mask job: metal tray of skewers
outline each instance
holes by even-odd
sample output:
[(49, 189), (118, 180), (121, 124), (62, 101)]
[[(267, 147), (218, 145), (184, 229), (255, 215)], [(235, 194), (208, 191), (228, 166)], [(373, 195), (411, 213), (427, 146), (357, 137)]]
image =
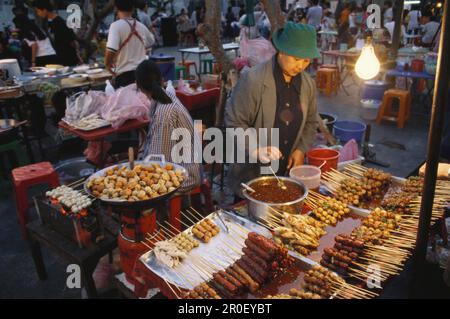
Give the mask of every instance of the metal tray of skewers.
[[(197, 248), (193, 249), (186, 254), (182, 254), (182, 261), (169, 266), (158, 260), (155, 254), (155, 249), (149, 251), (139, 258), (147, 268), (170, 283), (185, 289), (191, 289), (205, 280), (204, 276), (198, 274), (192, 266), (192, 261), (203, 259), (208, 262), (214, 262), (214, 260), (220, 259), (225, 262), (221, 256), (227, 255), (231, 257), (237, 257), (236, 252), (233, 248), (238, 242), (243, 243), (242, 232), (241, 228), (258, 233), (266, 237), (271, 238), (271, 233), (267, 229), (241, 217), (235, 215), (222, 210), (219, 210), (200, 220), (205, 221), (210, 220), (221, 229), (215, 236), (209, 239), (207, 243), (200, 242)], [(182, 232), (181, 236), (195, 237), (194, 233), (197, 232), (195, 224)], [(183, 274), (184, 280), (178, 275), (181, 271)]]
[(35, 206), (42, 224), (47, 226), (67, 238), (77, 243), (80, 248), (86, 248), (100, 241), (104, 238), (104, 230), (102, 217), (96, 206), (95, 199), (92, 198), (81, 189), (81, 184), (70, 186), (63, 185), (46, 192), (46, 194), (34, 198)]
[[(182, 214), (195, 224), (182, 233), (169, 240), (181, 250), (187, 246), (191, 246), (188, 251), (179, 262), (167, 265), (167, 261), (161, 255), (161, 249), (167, 248), (168, 241), (162, 241), (154, 240), (155, 248), (142, 256), (140, 260), (151, 271), (163, 279), (176, 297), (181, 298), (205, 298), (285, 298), (299, 299), (340, 298), (353, 295), (357, 298), (360, 291), (355, 291), (356, 288), (346, 283), (336, 274), (322, 267), (315, 262), (294, 252), (290, 252), (273, 241), (271, 232), (246, 219), (225, 211), (219, 211), (208, 216), (203, 221), (198, 213), (191, 212)], [(187, 238), (194, 236), (208, 243), (195, 245)], [(212, 233), (212, 238), (208, 234), (208, 227), (221, 229)], [(169, 226), (162, 228), (165, 233), (170, 233)], [(174, 257), (178, 254), (166, 252)], [(204, 228), (203, 233), (199, 225)]]
[(380, 205), (387, 193), (394, 192), (402, 187), (405, 183), (406, 179), (392, 175), (377, 169), (371, 169), (355, 164), (346, 165), (341, 171), (332, 171), (324, 174), (320, 188), (321, 193), (328, 196), (332, 195), (338, 199), (346, 202), (353, 213), (366, 218), (370, 213), (372, 209)]

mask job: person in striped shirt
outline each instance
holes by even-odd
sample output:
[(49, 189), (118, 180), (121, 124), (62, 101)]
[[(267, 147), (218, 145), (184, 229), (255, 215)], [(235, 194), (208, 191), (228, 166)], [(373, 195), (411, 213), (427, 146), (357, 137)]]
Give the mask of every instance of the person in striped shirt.
[[(162, 87), (162, 76), (160, 70), (154, 62), (146, 60), (139, 64), (135, 72), (137, 87), (151, 100), (150, 117), (150, 123), (143, 153), (143, 157), (153, 154), (160, 154), (164, 155), (167, 161), (182, 165), (188, 171), (188, 177), (184, 182), (179, 190), (180, 193), (186, 193), (200, 185), (202, 179), (201, 164), (194, 162), (195, 153), (197, 148), (194, 145), (194, 135), (195, 133), (193, 121), (188, 111), (177, 98), (174, 90), (164, 90)], [(190, 154), (183, 154), (183, 160), (172, 157), (172, 150), (176, 147), (181, 147), (185, 150), (190, 150)], [(171, 139), (172, 133), (175, 129), (180, 129), (189, 134), (191, 138), (182, 137), (180, 141)]]

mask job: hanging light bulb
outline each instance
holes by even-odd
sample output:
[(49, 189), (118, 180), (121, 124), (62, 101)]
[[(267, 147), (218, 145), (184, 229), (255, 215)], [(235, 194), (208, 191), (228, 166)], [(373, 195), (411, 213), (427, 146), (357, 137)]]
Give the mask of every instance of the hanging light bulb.
[(380, 64), (375, 54), (374, 48), (371, 43), (370, 38), (362, 49), (361, 54), (356, 63), (355, 68), (356, 73), (361, 79), (365, 80), (369, 80), (375, 77), (379, 73), (380, 69)]

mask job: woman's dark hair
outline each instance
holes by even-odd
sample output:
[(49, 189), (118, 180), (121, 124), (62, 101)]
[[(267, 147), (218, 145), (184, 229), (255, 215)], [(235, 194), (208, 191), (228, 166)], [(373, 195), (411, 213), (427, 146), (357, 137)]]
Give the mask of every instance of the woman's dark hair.
[(37, 40), (41, 41), (45, 39), (47, 37), (43, 31), (36, 25), (34, 21), (28, 20), (23, 26), (23, 33), (26, 38), (30, 40)]
[(135, 3), (136, 8), (141, 10), (145, 10), (145, 8), (147, 4), (145, 0), (136, 0)]
[(120, 11), (129, 12), (133, 11), (134, 7), (134, 1), (132, 0), (115, 0), (114, 3), (115, 7)]
[(161, 86), (162, 80), (162, 76), (157, 64), (149, 60), (145, 60), (139, 64), (135, 72), (136, 82), (138, 88), (150, 94), (153, 99), (162, 104), (168, 104), (172, 103), (171, 98), (166, 94), (164, 90)]
[(32, 6), (39, 9), (45, 9), (49, 11), (53, 11), (53, 8), (54, 10), (52, 3), (49, 1), (51, 0), (35, 0), (34, 2), (33, 0)]

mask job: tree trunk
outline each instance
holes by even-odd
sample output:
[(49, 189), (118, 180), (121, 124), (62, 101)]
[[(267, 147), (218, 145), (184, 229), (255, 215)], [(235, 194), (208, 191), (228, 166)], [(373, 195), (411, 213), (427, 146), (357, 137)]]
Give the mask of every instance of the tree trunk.
[(222, 66), (221, 83), (221, 94), (218, 105), (216, 109), (216, 126), (223, 126), (223, 121), (227, 92), (230, 87), (226, 84), (232, 79), (230, 78), (236, 76), (235, 68), (223, 49), (220, 32), (221, 26), (221, 1), (206, 1), (206, 11), (204, 23), (198, 26), (197, 31), (198, 36), (201, 38), (209, 49), (216, 60)]
[(279, 0), (261, 0), (261, 4), (262, 2), (264, 6), (264, 9), (271, 24), (271, 26), (272, 32), (280, 28), (284, 27), (285, 21), (286, 21), (284, 16), (283, 16)]
[(79, 31), (77, 35), (79, 42), (84, 45), (86, 49), (85, 58), (89, 58), (92, 53), (91, 42), (95, 33), (97, 30), (100, 23), (108, 15), (113, 11), (114, 5), (114, 0), (109, 0), (107, 4), (101, 9), (97, 10), (97, 0), (90, 0), (93, 8), (93, 17), (90, 17), (91, 19), (90, 23), (87, 27), (87, 23), (83, 14), (83, 27)]

